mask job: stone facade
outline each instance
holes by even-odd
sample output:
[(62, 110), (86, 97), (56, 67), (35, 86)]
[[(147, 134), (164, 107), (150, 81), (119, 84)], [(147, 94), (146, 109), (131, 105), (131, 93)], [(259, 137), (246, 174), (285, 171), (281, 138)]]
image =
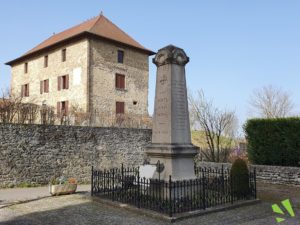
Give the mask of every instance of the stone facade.
[[(23, 103), (33, 103), (40, 106), (44, 104), (54, 107), (56, 114), (63, 116), (68, 115), (68, 121), (75, 121), (76, 113), (83, 117), (83, 122), (79, 119), (81, 125), (85, 124), (103, 126), (102, 122), (97, 124), (97, 118), (116, 122), (120, 116), (122, 121), (126, 118), (142, 121), (144, 119), (150, 121), (148, 114), (148, 90), (149, 68), (148, 58), (155, 53), (141, 45), (101, 14), (78, 25), (52, 36), (28, 52), (18, 58), (6, 63), (12, 67), (11, 93), (15, 96), (23, 96)], [(49, 78), (49, 93), (47, 93), (47, 82)], [(42, 90), (44, 80), (46, 92)], [(114, 123), (107, 123), (110, 127)], [(61, 114), (62, 110), (67, 113)], [(69, 115), (73, 113), (73, 118)]]
[[(27, 61), (13, 65), (11, 69), (11, 93), (16, 96), (21, 96), (21, 86), (25, 84), (29, 84), (29, 97), (24, 97), (23, 100), (25, 103), (30, 102), (41, 106), (43, 102), (50, 106), (56, 107), (57, 102), (64, 101), (68, 101), (72, 104), (77, 103), (81, 108), (86, 109), (88, 102), (87, 88), (88, 78), (87, 74), (88, 68), (88, 39), (83, 39), (83, 40), (72, 43), (27, 60)], [(61, 76), (69, 74), (69, 89), (58, 91), (58, 76)], [(40, 94), (40, 82), (47, 79), (49, 79), (49, 93)], [(61, 54), (62, 49), (66, 49), (66, 61), (62, 62), (61, 58), (62, 58)], [(44, 56), (48, 55), (48, 67), (44, 67)], [(25, 74), (24, 67), (24, 63), (28, 62), (28, 72)], [(77, 73), (80, 78), (75, 79), (75, 73)]]
[[(106, 41), (96, 39), (90, 40), (90, 109), (91, 111), (95, 110), (105, 114), (115, 114), (116, 101), (125, 102), (125, 114), (134, 114), (144, 116), (148, 115), (148, 80), (149, 72), (148, 55), (134, 49), (116, 44), (112, 44)], [(125, 90), (115, 89), (115, 74), (120, 74), (125, 75)], [(122, 64), (117, 62), (117, 54), (118, 50), (124, 51), (124, 61)]]
[(25, 182), (29, 183), (33, 182), (45, 184), (52, 178), (50, 177), (63, 175), (67, 177), (73, 177), (82, 182), (89, 182), (91, 174), (91, 167), (104, 168), (120, 167), (122, 162), (127, 166), (136, 166), (141, 165), (144, 161), (146, 156), (144, 152), (146, 147), (151, 141), (151, 130), (143, 129), (100, 128), (90, 127), (60, 126), (26, 125), (10, 124), (0, 124), (0, 186), (5, 186)]
[[(279, 184), (296, 185), (300, 185), (300, 167), (285, 167), (279, 166), (257, 165), (250, 165), (250, 169), (256, 169), (256, 172), (257, 180), (260, 181), (268, 183)], [(198, 166), (202, 167), (211, 168), (222, 168), (222, 166), (225, 168), (231, 168), (231, 164), (229, 163), (224, 163), (204, 162), (200, 162), (199, 161)]]

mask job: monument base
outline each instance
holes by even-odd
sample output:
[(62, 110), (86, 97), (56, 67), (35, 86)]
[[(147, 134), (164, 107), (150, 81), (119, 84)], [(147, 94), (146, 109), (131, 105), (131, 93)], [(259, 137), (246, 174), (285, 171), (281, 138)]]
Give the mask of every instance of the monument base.
[(150, 164), (157, 164), (158, 160), (160, 163), (162, 168), (154, 174), (153, 178), (168, 181), (171, 174), (172, 181), (182, 180), (189, 179), (196, 179), (194, 168), (194, 158), (197, 153), (199, 148), (191, 144), (152, 144), (147, 147), (146, 153), (150, 158)]

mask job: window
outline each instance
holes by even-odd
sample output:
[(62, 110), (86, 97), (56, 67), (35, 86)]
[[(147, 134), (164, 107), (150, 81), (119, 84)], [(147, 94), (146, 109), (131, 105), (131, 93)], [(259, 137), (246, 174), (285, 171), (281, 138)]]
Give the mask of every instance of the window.
[(124, 51), (120, 50), (118, 50), (118, 63), (123, 63), (124, 59)]
[(21, 86), (21, 97), (29, 97), (29, 84), (25, 84)]
[(48, 67), (48, 55), (44, 56), (44, 66), (45, 68)]
[(28, 73), (28, 64), (27, 61), (24, 65), (24, 73)]
[(57, 115), (65, 116), (68, 115), (68, 110), (69, 102), (67, 101), (60, 101), (62, 102), (57, 102)]
[(125, 75), (120, 74), (116, 74), (115, 81), (115, 88), (118, 89), (125, 89)]
[(69, 75), (65, 75), (63, 76), (59, 76), (58, 79), (58, 91), (60, 91), (62, 89), (69, 89)]
[(124, 114), (125, 110), (124, 111), (125, 105), (125, 103), (123, 102), (116, 102), (116, 114)]
[(133, 105), (137, 105), (137, 101), (133, 101)]
[(47, 93), (49, 93), (49, 79), (41, 81), (40, 82), (40, 94)]
[(66, 60), (66, 49), (63, 49), (62, 52), (62, 62), (65, 62)]

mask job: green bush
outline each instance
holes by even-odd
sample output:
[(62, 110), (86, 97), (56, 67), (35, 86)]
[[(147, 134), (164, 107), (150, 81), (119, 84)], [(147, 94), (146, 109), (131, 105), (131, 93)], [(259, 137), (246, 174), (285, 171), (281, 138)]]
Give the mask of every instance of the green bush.
[(233, 163), (231, 168), (230, 173), (232, 181), (232, 186), (234, 194), (238, 197), (246, 197), (249, 193), (249, 172), (248, 167), (246, 163), (243, 159), (239, 158), (237, 158)]
[(254, 164), (263, 165), (293, 166), (299, 166), (300, 158), (300, 118), (279, 118), (277, 119), (252, 119), (247, 121), (244, 128), (248, 144), (247, 148), (249, 160)]

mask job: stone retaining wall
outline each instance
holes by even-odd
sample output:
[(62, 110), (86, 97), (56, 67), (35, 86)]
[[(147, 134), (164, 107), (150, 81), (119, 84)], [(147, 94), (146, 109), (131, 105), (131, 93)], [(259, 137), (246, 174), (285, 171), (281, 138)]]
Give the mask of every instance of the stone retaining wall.
[(144, 129), (108, 128), (65, 126), (22, 125), (16, 124), (0, 124), (0, 186), (8, 186), (14, 184), (35, 182), (44, 184), (49, 182), (51, 177), (63, 175), (67, 177), (73, 177), (82, 182), (89, 182), (91, 174), (91, 167), (94, 166), (103, 168), (107, 167), (119, 167), (123, 163), (128, 166), (136, 166), (142, 164), (145, 158), (144, 150), (146, 145), (150, 144), (151, 140), (151, 130)]
[[(44, 184), (48, 183), (51, 177), (63, 175), (67, 177), (73, 177), (82, 182), (89, 182), (91, 173), (91, 165), (99, 168), (120, 167), (122, 162), (127, 166), (137, 166), (142, 164), (146, 157), (145, 152), (145, 148), (151, 141), (151, 130), (145, 129), (109, 128), (62, 126), (27, 125), (11, 124), (0, 124), (0, 187), (24, 183), (39, 183)], [(300, 185), (300, 167), (287, 167), (256, 165), (251, 165), (252, 168), (256, 168), (257, 176), (257, 180), (270, 183)], [(200, 162), (200, 166), (211, 168), (231, 167), (231, 164), (225, 163)]]
[[(256, 169), (257, 179), (259, 181), (276, 184), (298, 185), (300, 185), (300, 167), (284, 167), (278, 166), (258, 165), (250, 165), (250, 169), (254, 168)], [(222, 168), (222, 166), (225, 168), (230, 168), (232, 164), (228, 163), (224, 163), (204, 162), (200, 162), (199, 165), (200, 167), (215, 168)]]

